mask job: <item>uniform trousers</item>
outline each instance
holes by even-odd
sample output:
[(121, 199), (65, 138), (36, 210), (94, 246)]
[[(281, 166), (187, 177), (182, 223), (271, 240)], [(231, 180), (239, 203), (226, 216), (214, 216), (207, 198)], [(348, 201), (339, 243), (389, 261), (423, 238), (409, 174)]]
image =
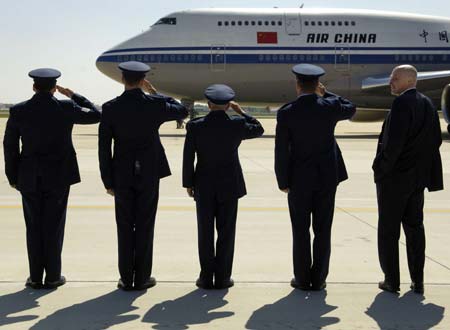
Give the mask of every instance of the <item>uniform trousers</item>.
[[(288, 195), (288, 201), (292, 227), (293, 239), (293, 254), (294, 276), (299, 284), (309, 286), (309, 285), (318, 286), (325, 282), (329, 269), (329, 263), (331, 251), (331, 231), (334, 213), (336, 187), (325, 189), (302, 189), (294, 193), (290, 192)], [(313, 245), (311, 257), (311, 242), (310, 233), (311, 219), (314, 236)]]
[[(230, 279), (232, 271), (232, 267), (234, 254), (235, 238), (236, 222), (238, 206), (238, 198), (223, 201), (219, 201), (215, 195), (210, 196), (204, 196), (196, 202), (198, 233), (198, 245), (200, 264), (201, 268), (200, 277), (207, 281), (212, 281), (214, 275), (216, 283), (222, 283)], [(217, 231), (217, 241), (215, 245), (215, 226)]]
[(42, 282), (43, 275), (45, 270), (45, 281), (50, 282), (59, 280), (61, 275), (61, 256), (63, 245), (67, 205), (70, 188), (70, 186), (67, 186), (54, 189), (42, 189), (41, 184), (38, 182), (36, 191), (31, 192), (21, 191), (24, 216), (26, 225), (26, 233), (28, 256), (30, 273), (30, 277), (33, 282)]
[(418, 283), (423, 283), (424, 277), (423, 272), (425, 260), (425, 232), (423, 223), (424, 189), (404, 189), (385, 180), (381, 183), (377, 183), (377, 195), (379, 215), (378, 224), (378, 251), (380, 264), (385, 276), (385, 280), (394, 286), (398, 286), (400, 282), (399, 259), (399, 250), (398, 243), (402, 224), (406, 239), (407, 255), (410, 276), (412, 281)]
[(115, 196), (115, 206), (118, 242), (118, 261), (119, 271), (122, 281), (127, 285), (132, 285), (133, 282), (138, 285), (142, 284), (151, 276), (152, 270), (154, 228), (159, 196), (159, 180), (157, 186), (119, 188), (114, 190)]

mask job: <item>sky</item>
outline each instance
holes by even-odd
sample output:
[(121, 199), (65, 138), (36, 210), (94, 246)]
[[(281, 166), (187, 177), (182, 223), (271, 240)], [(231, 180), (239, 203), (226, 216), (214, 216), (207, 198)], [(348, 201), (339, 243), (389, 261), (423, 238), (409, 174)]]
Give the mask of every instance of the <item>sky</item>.
[(251, 0), (230, 0), (226, 1), (214, 0), (155, 1), (143, 0), (122, 1), (116, 0), (78, 0), (74, 1), (62, 0), (0, 0), (0, 103), (16, 103), (28, 99), (33, 95), (31, 79), (27, 75), (30, 70), (41, 67), (52, 67), (60, 70), (63, 76), (57, 81), (62, 86), (70, 88), (87, 97), (98, 105), (120, 94), (123, 88), (120, 84), (111, 80), (98, 71), (94, 62), (101, 53), (127, 39), (144, 31), (161, 17), (178, 10), (197, 8), (269, 8), (273, 7), (286, 8), (298, 7), (303, 3), (306, 8), (358, 8), (407, 12), (450, 17), (450, 7), (447, 0), (421, 0), (401, 1), (383, 0), (371, 1), (351, 0), (331, 1)]

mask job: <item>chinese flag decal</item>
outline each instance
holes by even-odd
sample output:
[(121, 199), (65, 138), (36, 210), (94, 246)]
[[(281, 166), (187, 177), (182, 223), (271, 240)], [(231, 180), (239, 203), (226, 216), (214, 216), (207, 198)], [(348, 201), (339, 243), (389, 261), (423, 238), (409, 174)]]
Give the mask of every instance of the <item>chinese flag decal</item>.
[(260, 44), (277, 44), (278, 42), (278, 37), (277, 32), (257, 32), (257, 43)]

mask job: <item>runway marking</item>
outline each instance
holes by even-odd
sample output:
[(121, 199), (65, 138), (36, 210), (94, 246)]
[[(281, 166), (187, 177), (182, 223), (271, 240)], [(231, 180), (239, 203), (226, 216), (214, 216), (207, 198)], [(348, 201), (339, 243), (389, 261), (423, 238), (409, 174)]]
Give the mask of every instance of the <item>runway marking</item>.
[[(286, 207), (263, 207), (241, 206), (238, 211), (247, 212), (287, 212), (290, 210)], [(341, 213), (355, 212), (358, 213), (377, 213), (379, 209), (368, 207), (341, 207), (337, 206), (334, 212)], [(195, 206), (169, 205), (162, 205), (158, 207), (158, 211), (194, 211), (196, 210)], [(75, 205), (77, 204), (70, 205), (69, 203), (68, 209), (80, 209), (95, 210), (93, 209), (105, 210), (114, 209), (114, 205), (87, 205)], [(424, 209), (425, 213), (432, 214), (450, 214), (450, 209), (441, 209), (439, 208), (435, 209), (429, 208), (431, 209)], [(22, 205), (17, 204), (13, 204), (9, 205), (5, 204), (6, 205), (0, 205), (0, 209), (21, 209)]]

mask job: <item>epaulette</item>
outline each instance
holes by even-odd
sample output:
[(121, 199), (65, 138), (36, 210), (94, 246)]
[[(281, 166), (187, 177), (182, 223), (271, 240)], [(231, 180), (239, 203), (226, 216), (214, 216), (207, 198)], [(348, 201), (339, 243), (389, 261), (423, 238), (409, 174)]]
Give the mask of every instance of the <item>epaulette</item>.
[(119, 100), (119, 97), (117, 97), (115, 98), (110, 100), (104, 103), (102, 106), (103, 107), (111, 106), (112, 105)]
[(285, 110), (292, 106), (292, 105), (295, 101), (291, 102), (285, 104), (278, 109), (278, 111)]
[(189, 121), (187, 124), (194, 123), (196, 123), (204, 121), (205, 116), (203, 116), (201, 117), (194, 118), (190, 120)]
[(235, 120), (244, 120), (244, 117), (243, 117), (239, 115), (230, 115), (230, 117), (229, 115), (230, 119)]

